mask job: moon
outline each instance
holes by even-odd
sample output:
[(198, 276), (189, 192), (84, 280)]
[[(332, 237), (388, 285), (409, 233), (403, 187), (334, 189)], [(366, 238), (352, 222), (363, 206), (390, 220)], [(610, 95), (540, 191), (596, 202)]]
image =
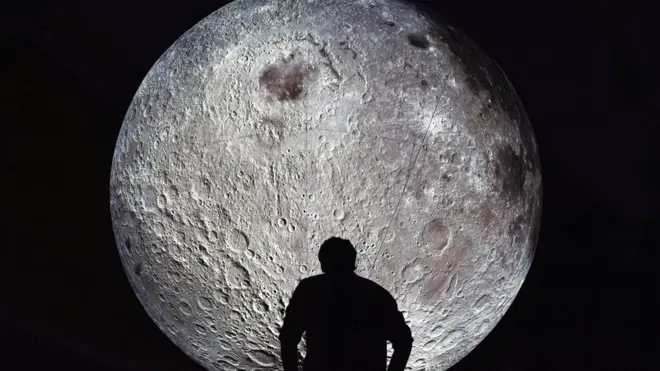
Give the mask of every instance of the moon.
[(413, 370), (446, 370), (470, 352), (491, 331), (512, 303), (531, 265), (539, 232), (542, 195), (541, 167), (536, 141), (527, 115), (513, 87), (496, 63), (458, 30), (438, 22), (408, 4), (389, 0), (237, 0), (210, 14), (177, 39), (148, 72), (130, 104), (117, 139), (110, 177), (111, 216), (120, 258), (133, 289), (149, 316), (180, 349), (209, 370), (280, 370), (278, 333), (289, 298), (299, 279), (321, 273), (317, 255), (320, 244), (333, 235), (351, 240), (358, 250), (358, 272), (392, 292), (412, 330), (415, 341), (408, 366)]

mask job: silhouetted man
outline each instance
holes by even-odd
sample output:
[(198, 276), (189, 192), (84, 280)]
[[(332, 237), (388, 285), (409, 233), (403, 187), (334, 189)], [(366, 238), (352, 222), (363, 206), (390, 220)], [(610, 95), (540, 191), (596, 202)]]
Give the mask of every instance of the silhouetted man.
[[(412, 334), (401, 313), (394, 298), (383, 288), (372, 281), (357, 275), (354, 271), (356, 267), (356, 250), (348, 240), (332, 237), (320, 246), (319, 257), (323, 274), (303, 279), (296, 288), (287, 307), (283, 325), (280, 330), (281, 353), (284, 371), (298, 371), (298, 356), (297, 347), (303, 333), (306, 332), (307, 353), (303, 363), (303, 371), (403, 371), (410, 355), (413, 341)], [(387, 341), (391, 341), (394, 351), (389, 367), (387, 364)]]

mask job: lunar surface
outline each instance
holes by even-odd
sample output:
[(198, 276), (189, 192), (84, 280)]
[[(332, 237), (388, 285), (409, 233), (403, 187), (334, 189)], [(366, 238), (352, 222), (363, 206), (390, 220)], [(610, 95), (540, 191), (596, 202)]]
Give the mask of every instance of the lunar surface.
[(121, 260), (137, 297), (156, 324), (179, 348), (209, 370), (280, 370), (278, 335), (286, 305), (300, 278), (321, 273), (317, 255), (320, 244), (332, 235), (350, 239), (358, 250), (358, 273), (379, 283), (394, 295), (416, 339), (408, 365), (411, 370), (446, 370), (471, 351), (493, 328), (514, 300), (532, 262), (539, 231), (542, 191), (540, 160), (531, 125), (514, 89), (498, 66), (459, 31), (434, 21), (405, 3), (380, 0), (238, 0), (212, 13), (185, 33), (160, 57), (141, 83), (127, 112), (117, 140), (110, 180), (112, 222)]

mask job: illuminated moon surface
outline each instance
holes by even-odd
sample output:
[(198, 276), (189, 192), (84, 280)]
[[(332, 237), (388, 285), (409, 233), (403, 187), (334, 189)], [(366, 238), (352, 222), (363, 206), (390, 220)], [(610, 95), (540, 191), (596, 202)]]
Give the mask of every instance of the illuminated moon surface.
[(334, 235), (350, 239), (358, 250), (358, 273), (377, 282), (394, 295), (416, 339), (408, 366), (413, 370), (446, 370), (471, 351), (493, 328), (514, 299), (530, 267), (539, 231), (542, 193), (540, 162), (532, 128), (513, 87), (495, 63), (456, 30), (438, 23), (403, 3), (380, 0), (238, 0), (212, 13), (185, 33), (161, 56), (142, 81), (127, 112), (117, 140), (110, 181), (112, 222), (120, 256), (134, 291), (151, 318), (172, 341), (193, 359), (210, 370), (280, 370), (278, 335), (285, 307), (299, 279), (321, 272), (316, 256), (321, 242)]

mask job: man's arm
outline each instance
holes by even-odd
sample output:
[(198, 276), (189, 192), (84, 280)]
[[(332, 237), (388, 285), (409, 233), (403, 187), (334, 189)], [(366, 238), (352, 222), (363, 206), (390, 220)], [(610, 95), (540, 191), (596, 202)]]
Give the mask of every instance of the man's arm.
[(387, 329), (387, 338), (392, 344), (394, 351), (392, 357), (388, 366), (387, 371), (404, 371), (412, 349), (413, 339), (411, 331), (409, 327), (405, 322), (403, 315), (399, 310), (395, 300), (392, 297), (388, 306), (386, 327)]
[(298, 371), (298, 345), (305, 330), (305, 319), (303, 285), (303, 281), (301, 281), (295, 290), (286, 309), (286, 312), (280, 332), (279, 338), (281, 345), (281, 355), (284, 371)]

